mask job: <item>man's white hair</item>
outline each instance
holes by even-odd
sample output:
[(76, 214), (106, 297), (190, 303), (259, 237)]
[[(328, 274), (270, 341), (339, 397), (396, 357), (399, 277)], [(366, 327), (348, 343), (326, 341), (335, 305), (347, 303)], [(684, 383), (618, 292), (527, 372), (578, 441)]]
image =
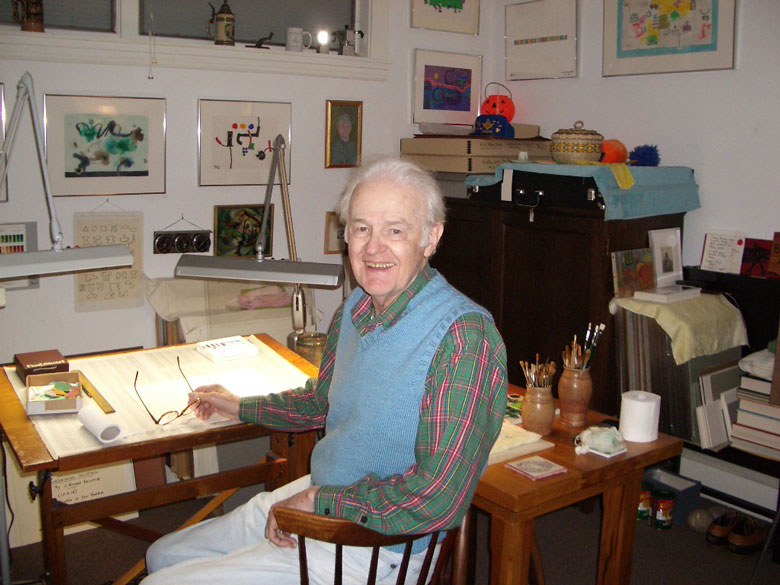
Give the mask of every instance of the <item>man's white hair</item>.
[[(431, 228), (437, 223), (445, 224), (446, 214), (443, 194), (437, 182), (431, 174), (412, 162), (394, 157), (385, 157), (367, 163), (355, 169), (337, 204), (336, 210), (340, 220), (346, 227), (350, 223), (350, 205), (352, 197), (357, 189), (366, 182), (379, 178), (387, 179), (400, 187), (408, 188), (421, 196), (423, 204), (422, 215), (423, 224), (422, 247), (427, 244)], [(348, 233), (348, 228), (345, 232), (345, 238)]]

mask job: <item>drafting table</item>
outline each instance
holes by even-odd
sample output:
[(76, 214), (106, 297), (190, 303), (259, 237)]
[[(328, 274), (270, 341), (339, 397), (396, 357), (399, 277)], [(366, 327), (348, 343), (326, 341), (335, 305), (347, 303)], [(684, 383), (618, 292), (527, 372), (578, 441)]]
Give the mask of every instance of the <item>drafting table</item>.
[[(83, 371), (104, 397), (120, 412), (124, 408), (131, 412), (128, 421), (132, 436), (122, 439), (120, 443), (103, 446), (82, 428), (75, 415), (54, 415), (53, 429), (33, 422), (27, 415), (20, 397), (19, 382), (15, 372), (5, 369), (0, 377), (0, 426), (22, 471), (38, 473), (37, 491), (41, 509), (44, 563), (52, 585), (66, 585), (64, 527), (87, 521), (96, 522), (107, 528), (152, 541), (160, 535), (111, 518), (117, 514), (140, 510), (264, 482), (268, 490), (277, 487), (307, 472), (308, 460), (314, 441), (312, 433), (297, 435), (273, 432), (258, 425), (229, 422), (211, 424), (191, 417), (180, 425), (166, 425), (165, 430), (144, 427), (139, 404), (133, 401), (132, 387), (135, 371), (149, 385), (177, 378), (176, 356), (180, 357), (187, 378), (195, 385), (205, 376), (215, 371), (228, 375), (231, 368), (252, 369), (252, 358), (215, 363), (198, 353), (191, 344), (112, 354), (103, 354), (70, 360), (70, 369)], [(53, 500), (50, 473), (60, 471), (76, 471), (97, 465), (130, 460), (141, 460), (195, 447), (219, 444), (271, 434), (272, 452), (253, 465), (177, 482), (68, 505)], [(274, 382), (280, 384), (287, 380), (303, 380), (318, 373), (314, 366), (267, 335), (260, 334), (251, 338), (261, 349), (260, 358), (278, 361)], [(61, 432), (63, 440), (52, 444), (51, 439)], [(41, 433), (49, 439), (48, 446)]]

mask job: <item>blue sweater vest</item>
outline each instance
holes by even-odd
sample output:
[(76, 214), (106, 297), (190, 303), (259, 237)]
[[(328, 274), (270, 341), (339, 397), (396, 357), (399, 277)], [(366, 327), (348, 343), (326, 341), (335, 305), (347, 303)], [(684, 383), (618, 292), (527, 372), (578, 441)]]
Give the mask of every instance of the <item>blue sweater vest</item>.
[(350, 319), (352, 309), (363, 295), (362, 289), (356, 289), (345, 303), (338, 342), (334, 371), (329, 392), (329, 408), (324, 439), (316, 445), (311, 458), (312, 480), (314, 485), (349, 485), (370, 474), (383, 478), (403, 473), (415, 463), (414, 449), (427, 373), (433, 358), (444, 336), (454, 321), (465, 313), (478, 312), (490, 316), (488, 312), (453, 288), (438, 273), (410, 302), (401, 317), (390, 328), (380, 327), (361, 338)]

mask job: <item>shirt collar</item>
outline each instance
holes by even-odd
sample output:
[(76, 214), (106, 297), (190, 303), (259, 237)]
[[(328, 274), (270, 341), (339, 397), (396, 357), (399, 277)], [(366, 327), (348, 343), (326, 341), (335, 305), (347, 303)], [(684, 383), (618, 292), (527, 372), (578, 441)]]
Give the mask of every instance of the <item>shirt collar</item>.
[(351, 319), (354, 326), (364, 334), (379, 326), (390, 327), (398, 320), (405, 310), (412, 298), (423, 289), (426, 284), (438, 273), (432, 268), (426, 263), (413, 281), (386, 310), (379, 315), (375, 315), (371, 298), (366, 292), (353, 308), (351, 314)]

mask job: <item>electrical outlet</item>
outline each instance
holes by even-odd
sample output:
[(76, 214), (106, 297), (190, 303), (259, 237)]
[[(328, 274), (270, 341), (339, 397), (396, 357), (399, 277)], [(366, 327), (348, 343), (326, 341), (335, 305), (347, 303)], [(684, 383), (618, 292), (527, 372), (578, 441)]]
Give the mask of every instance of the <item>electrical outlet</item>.
[(183, 253), (192, 252), (208, 252), (211, 246), (211, 232), (207, 230), (178, 230), (174, 231), (154, 231), (153, 254)]

